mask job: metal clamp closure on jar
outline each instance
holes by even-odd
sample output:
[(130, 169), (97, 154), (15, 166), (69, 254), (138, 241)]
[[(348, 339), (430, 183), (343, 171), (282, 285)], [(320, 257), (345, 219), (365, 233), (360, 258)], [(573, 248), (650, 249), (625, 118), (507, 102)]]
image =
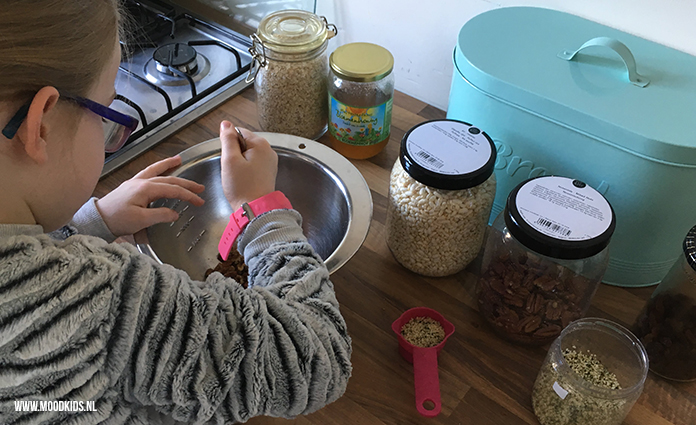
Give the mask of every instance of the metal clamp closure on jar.
[(247, 83), (252, 83), (255, 79), (260, 69), (267, 66), (266, 48), (263, 42), (259, 38), (256, 34), (251, 34), (252, 46), (248, 50), (252, 58), (248, 74), (244, 81)]
[[(330, 39), (336, 36), (338, 32), (337, 27), (333, 24), (329, 24), (325, 16), (317, 16), (309, 12), (298, 10), (286, 10), (271, 14), (264, 18), (259, 25), (258, 33), (251, 34), (252, 45), (248, 50), (252, 57), (249, 72), (245, 80), (246, 84), (254, 81), (260, 69), (267, 66), (269, 57), (268, 52), (277, 52), (283, 54), (295, 54), (308, 53), (321, 48)], [(264, 32), (268, 29), (269, 21), (278, 18), (278, 15), (285, 15), (292, 18), (304, 15), (315, 24), (321, 21), (322, 27), (317, 29), (314, 34), (306, 34), (307, 42), (296, 44), (284, 44), (279, 42), (279, 40), (273, 40), (273, 36), (264, 37)], [(300, 28), (295, 25), (290, 32), (295, 31)]]

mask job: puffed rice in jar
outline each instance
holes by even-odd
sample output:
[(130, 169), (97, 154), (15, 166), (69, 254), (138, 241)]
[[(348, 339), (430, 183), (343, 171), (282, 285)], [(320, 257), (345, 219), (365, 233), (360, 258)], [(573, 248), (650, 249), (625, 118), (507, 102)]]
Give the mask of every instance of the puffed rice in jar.
[(461, 271), (477, 256), (481, 248), (496, 189), (496, 181), (493, 173), (496, 151), (492, 141), (486, 133), (468, 123), (452, 120), (435, 120), (422, 123), (409, 130), (402, 139), (400, 154), (391, 172), (387, 217), (387, 243), (396, 260), (411, 271), (426, 276), (447, 276)]
[(316, 140), (325, 133), (327, 128), (328, 104), (327, 78), (328, 74), (327, 48), (329, 40), (337, 34), (336, 26), (328, 23), (325, 18), (304, 10), (281, 10), (265, 16), (259, 24), (256, 34), (251, 35), (252, 46), (249, 50), (253, 59), (246, 82), (254, 81), (259, 124), (262, 130), (269, 132), (285, 133)]

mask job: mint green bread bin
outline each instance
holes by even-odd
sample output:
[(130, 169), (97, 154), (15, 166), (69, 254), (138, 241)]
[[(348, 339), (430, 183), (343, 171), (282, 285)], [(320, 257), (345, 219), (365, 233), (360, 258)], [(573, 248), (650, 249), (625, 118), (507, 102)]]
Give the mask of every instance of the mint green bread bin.
[(594, 187), (608, 199), (616, 213), (617, 225), (610, 247), (611, 260), (603, 282), (623, 286), (645, 286), (659, 283), (682, 252), (681, 244), (687, 232), (696, 222), (696, 57), (570, 14), (541, 8), (512, 7), (492, 10), (472, 18), (461, 29), (454, 55), (454, 69), (447, 116), (478, 126), (493, 138), (498, 152), (496, 166), (497, 190), (490, 222), (502, 211), (509, 192), (527, 178), (542, 175), (561, 175), (579, 179)]

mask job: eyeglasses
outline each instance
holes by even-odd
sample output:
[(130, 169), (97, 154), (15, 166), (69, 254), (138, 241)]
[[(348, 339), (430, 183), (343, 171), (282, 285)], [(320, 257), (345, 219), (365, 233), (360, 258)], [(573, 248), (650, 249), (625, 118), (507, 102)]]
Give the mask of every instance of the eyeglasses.
[[(79, 105), (88, 109), (101, 117), (104, 124), (105, 146), (105, 152), (110, 153), (118, 151), (126, 142), (130, 135), (134, 132), (138, 125), (139, 121), (135, 118), (88, 99), (77, 96), (72, 96), (59, 92), (62, 99), (73, 101)], [(22, 106), (3, 129), (2, 133), (6, 138), (10, 139), (14, 138), (22, 123), (26, 118), (31, 102), (31, 101)]]

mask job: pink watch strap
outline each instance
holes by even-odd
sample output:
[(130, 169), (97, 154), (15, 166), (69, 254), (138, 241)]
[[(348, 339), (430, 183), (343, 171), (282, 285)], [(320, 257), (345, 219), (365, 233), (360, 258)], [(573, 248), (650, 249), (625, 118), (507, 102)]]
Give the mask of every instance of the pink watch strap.
[(232, 214), (218, 245), (218, 250), (223, 260), (227, 260), (235, 241), (242, 231), (251, 220), (257, 216), (266, 212), (277, 209), (292, 209), (292, 205), (285, 195), (280, 191), (275, 191), (251, 202), (242, 204), (242, 207)]

